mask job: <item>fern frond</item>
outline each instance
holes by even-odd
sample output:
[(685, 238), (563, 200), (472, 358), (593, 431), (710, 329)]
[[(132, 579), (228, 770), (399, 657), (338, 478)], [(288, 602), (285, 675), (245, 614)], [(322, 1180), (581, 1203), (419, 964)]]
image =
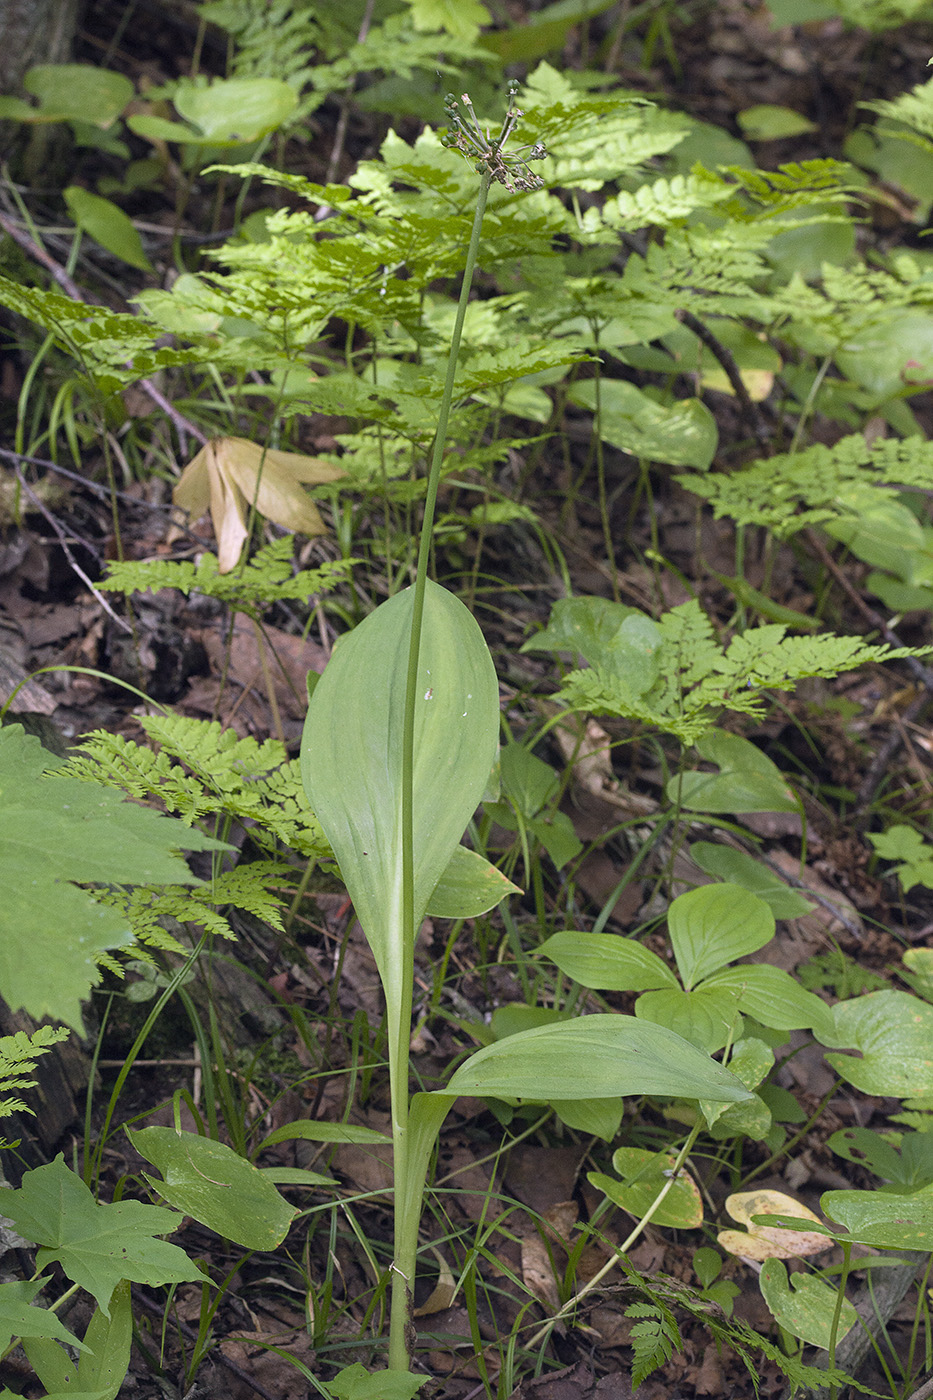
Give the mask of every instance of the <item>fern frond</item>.
[(250, 737), (239, 739), (233, 730), (223, 730), (219, 724), (178, 715), (143, 717), (140, 721), (150, 738), (160, 745), (159, 752), (103, 730), (85, 738), (79, 751), (59, 770), (63, 775), (105, 783), (141, 800), (156, 797), (168, 812), (179, 815), (188, 825), (208, 815), (219, 814), (249, 823), (251, 835), (263, 848), (273, 852), (278, 841), (305, 856), (321, 858), (330, 854), (324, 834), (307, 803), (297, 760), (289, 761), (284, 746), (274, 739), (259, 743)]
[[(921, 143), (926, 149), (933, 150), (933, 78), (925, 83), (914, 87), (909, 93), (905, 93), (893, 100), (878, 100), (858, 104), (911, 129), (923, 139)], [(905, 137), (909, 134), (897, 128), (881, 125), (878, 131), (884, 134)]]
[(804, 451), (753, 462), (748, 468), (731, 473), (690, 474), (677, 478), (686, 488), (710, 502), (717, 518), (728, 516), (738, 523), (765, 526), (780, 538), (787, 538), (805, 528), (851, 514), (844, 502), (853, 485), (916, 487), (925, 490), (933, 490), (933, 443), (917, 437), (879, 439), (870, 444), (862, 434), (851, 434), (830, 447), (817, 443)]
[(649, 1375), (667, 1362), (675, 1349), (682, 1348), (683, 1342), (673, 1313), (659, 1300), (632, 1304), (626, 1310), (625, 1315), (630, 1318), (643, 1318), (632, 1329), (630, 1338), (634, 1351), (631, 1380), (633, 1390), (637, 1388)]
[(107, 578), (99, 584), (102, 589), (126, 593), (175, 587), (186, 596), (195, 591), (230, 604), (245, 614), (258, 617), (263, 608), (275, 602), (294, 600), (306, 602), (313, 597), (329, 591), (345, 580), (357, 560), (345, 559), (326, 562), (316, 569), (293, 572), (293, 541), (291, 536), (285, 536), (261, 548), (243, 568), (220, 574), (215, 554), (206, 551), (197, 562), (157, 560), (141, 561), (114, 561), (109, 564)]
[(556, 697), (573, 711), (630, 718), (674, 735), (685, 744), (692, 744), (712, 726), (722, 709), (755, 717), (763, 714), (766, 690), (786, 690), (805, 677), (831, 677), (873, 661), (888, 661), (916, 653), (912, 649), (866, 644), (855, 637), (830, 634), (788, 637), (784, 625), (768, 624), (734, 637), (724, 649), (715, 638), (712, 625), (695, 600), (671, 609), (655, 623), (657, 641), (650, 651), (656, 679), (635, 689), (628, 667), (613, 668), (607, 658), (597, 657), (590, 669), (570, 671)]
[[(229, 906), (243, 910), (279, 931), (283, 929), (281, 914), (282, 899), (277, 891), (283, 880), (294, 874), (291, 867), (276, 861), (256, 861), (219, 874), (208, 883), (197, 887), (168, 886), (137, 887), (130, 890), (112, 889), (95, 895), (98, 901), (118, 909), (124, 915), (139, 943), (161, 951), (182, 954), (188, 951), (166, 927), (166, 922), (192, 923), (219, 937), (233, 939), (237, 936), (222, 911)], [(132, 948), (133, 957), (140, 957), (141, 947)]]
[(21, 1031), (14, 1034), (0, 1037), (0, 1118), (9, 1116), (16, 1112), (34, 1113), (16, 1093), (11, 1095), (11, 1091), (26, 1090), (35, 1087), (36, 1082), (32, 1075), (35, 1069), (37, 1059), (48, 1052), (52, 1046), (67, 1039), (70, 1032), (65, 1027), (41, 1026), (31, 1033)]

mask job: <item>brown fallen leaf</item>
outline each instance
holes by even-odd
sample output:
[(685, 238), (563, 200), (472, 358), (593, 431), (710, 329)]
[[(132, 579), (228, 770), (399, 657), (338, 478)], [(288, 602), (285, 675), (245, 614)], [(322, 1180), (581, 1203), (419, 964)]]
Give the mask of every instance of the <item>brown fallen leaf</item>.
[(301, 484), (320, 484), (339, 480), (346, 474), (338, 467), (319, 458), (268, 448), (236, 436), (211, 439), (187, 465), (173, 491), (173, 502), (197, 520), (210, 508), (218, 549), (218, 568), (221, 573), (232, 571), (238, 560), (247, 534), (246, 520), (253, 503), (260, 515), (288, 529), (313, 536), (326, 532), (322, 518)]

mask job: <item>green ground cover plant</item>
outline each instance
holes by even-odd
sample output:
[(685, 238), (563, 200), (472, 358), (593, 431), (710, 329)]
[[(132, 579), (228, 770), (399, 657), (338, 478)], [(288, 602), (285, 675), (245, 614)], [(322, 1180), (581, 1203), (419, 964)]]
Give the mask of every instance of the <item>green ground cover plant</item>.
[[(637, 95), (557, 69), (545, 57), (580, 16), (566, 8), (480, 44), (485, 8), (428, 5), (386, 15), (358, 42), (312, 7), (282, 2), (276, 51), (252, 4), (202, 5), (239, 40), (230, 77), (179, 82), (154, 99), (175, 107), (123, 115), (133, 94), (111, 74), (36, 71), (0, 114), (28, 124), (69, 123), (75, 138), (125, 160), (128, 134), (177, 153), (174, 167), (125, 174), (174, 186), (178, 215), (200, 180), (282, 193), (281, 206), (254, 211), (200, 264), (118, 312), (26, 278), (0, 276), (0, 303), (38, 329), (37, 358), (63, 373), (52, 426), (38, 369), (22, 384), (15, 432), (20, 461), (113, 434), (126, 386), (170, 372), (186, 380), (181, 427), (203, 445), (174, 494), (196, 517), (211, 507), (218, 550), (187, 561), (117, 559), (99, 586), (108, 597), (174, 588), (245, 615), (259, 632), (273, 606), (330, 616), (343, 632), (321, 677), (312, 671), (301, 752), (179, 714), (141, 715), (145, 743), (101, 730), (61, 763), (13, 724), (0, 730), (0, 992), (10, 1006), (81, 1032), (88, 993), (141, 959), (151, 1003), (77, 1172), (60, 1155), (4, 1194), (3, 1214), (37, 1251), (34, 1277), (0, 1284), (3, 1352), (19, 1344), (51, 1400), (67, 1392), (115, 1400), (128, 1369), (134, 1316), (130, 1284), (199, 1286), (204, 1300), (184, 1379), (192, 1385), (211, 1346), (211, 1326), (243, 1258), (225, 1272), (167, 1239), (188, 1217), (242, 1251), (275, 1255), (343, 1198), (330, 1171), (275, 1165), (268, 1154), (284, 1142), (392, 1148), (394, 1223), (363, 1324), (367, 1359), (304, 1377), (318, 1394), (413, 1397), (427, 1380), (414, 1345), (414, 1290), (424, 1259), (424, 1207), (440, 1130), (458, 1097), (483, 1099), (516, 1138), (528, 1123), (582, 1136), (605, 1154), (586, 1178), (600, 1201), (573, 1240), (556, 1305), (500, 1343), (510, 1359), (484, 1389), (507, 1400), (519, 1343), (532, 1358), (614, 1269), (637, 1295), (629, 1307), (636, 1386), (683, 1348), (680, 1316), (698, 1319), (755, 1374), (763, 1354), (795, 1387), (866, 1388), (838, 1362), (840, 1343), (860, 1325), (847, 1288), (856, 1269), (882, 1273), (888, 1252), (933, 1255), (930, 965), (916, 948), (881, 989), (824, 995), (829, 979), (748, 961), (813, 904), (733, 837), (742, 814), (808, 815), (803, 789), (745, 731), (799, 684), (899, 662), (923, 675), (926, 640), (902, 646), (892, 614), (928, 608), (932, 460), (915, 400), (929, 385), (931, 270), (923, 250), (862, 258), (848, 240), (865, 171), (831, 158), (788, 163), (773, 171), (718, 159), (700, 123)], [(309, 1116), (247, 1121), (214, 1007), (202, 1016), (190, 992), (201, 956), (234, 944), (236, 912), (261, 920), (284, 942), (307, 889), (340, 879), (375, 958), (386, 1014), (374, 1059), (388, 1068), (388, 1131)], [(569, 497), (591, 491), (605, 548), (608, 597), (567, 590), (520, 646), (549, 676), (518, 737), (505, 734), (496, 667), (480, 623), (487, 593), (480, 563), (486, 532), (535, 529), (567, 585), (569, 569), (532, 507), (531, 479), (557, 426), (582, 414), (587, 444)], [(638, 861), (654, 862), (657, 903), (626, 936), (605, 931), (612, 902), (584, 929), (577, 899), (552, 900), (553, 878), (572, 881), (584, 848), (561, 801), (581, 754), (559, 771), (543, 758), (559, 728), (599, 721), (659, 763), (661, 801), (637, 822)], [(734, 574), (715, 574), (733, 601), (725, 621), (698, 596), (667, 606), (659, 580), (676, 572), (652, 542), (653, 603), (631, 607), (619, 597), (608, 454), (634, 462), (629, 490), (651, 513), (652, 476), (669, 477), (736, 527)], [(411, 1053), (417, 933), (426, 917), (480, 926), (508, 951), (523, 999), (501, 1002), (487, 1021), (458, 1018), (462, 1052), (429, 1087), (416, 1084)], [(821, 1196), (822, 1220), (792, 1199), (743, 1190), (764, 1167), (789, 1157), (815, 1120), (778, 1081), (777, 1055), (793, 1031), (854, 1094), (902, 1101), (901, 1133), (837, 1130), (828, 1146), (879, 1184)], [(439, 127), (405, 137), (393, 129), (343, 183), (313, 181), (265, 158), (303, 116), (370, 73), (369, 110), (396, 109), (399, 86), (433, 104)], [(117, 1130), (125, 1081), (158, 1019), (177, 998), (191, 1022), (211, 1089), (206, 1112), (176, 1092), (172, 1126), (125, 1124), (125, 1138), (148, 1166), (101, 1201), (105, 1149)], [(889, 612), (868, 638), (781, 605), (745, 579), (746, 546), (757, 531), (770, 551), (810, 535), (871, 567), (864, 586)], [(704, 1160), (732, 1176), (727, 1210), (744, 1226), (693, 1250), (696, 1285), (639, 1277), (626, 1257), (648, 1226), (698, 1232), (712, 1216)], [(77, 232), (144, 274), (152, 261), (109, 190), (63, 192)], [(37, 1063), (64, 1032), (43, 1027), (0, 1042), (1, 1112), (21, 1111)], [(729, 1316), (735, 1284), (720, 1275), (728, 1255), (757, 1259), (777, 1341)], [(908, 891), (931, 883), (922, 831), (894, 820), (869, 839)], [(929, 87), (875, 108), (881, 136), (929, 154)], [(574, 1269), (614, 1207), (631, 1218), (600, 1271), (582, 1283)], [(341, 419), (332, 462), (300, 454), (300, 423), (313, 413)], [(702, 392), (714, 384), (730, 389), (745, 441), (738, 457)], [(297, 565), (292, 534), (317, 535), (333, 519), (340, 558)], [(478, 1230), (453, 1289), (469, 1297), (478, 1356), (477, 1277), (487, 1238)], [(528, 62), (498, 125), (488, 124), (501, 58)], [(895, 1362), (873, 1341), (891, 1396), (908, 1395), (925, 1356)], [(55, 1314), (80, 1289), (95, 1303), (81, 1340)], [(672, 853), (685, 844), (708, 884), (677, 892)], [(434, 73), (440, 41), (463, 96), (440, 103)], [(535, 936), (523, 942), (511, 910), (523, 893), (530, 889)], [(779, 375), (785, 400), (770, 417), (756, 377)], [(525, 463), (515, 499), (501, 485), (509, 454)], [(833, 446), (807, 440), (816, 417), (841, 431)], [(312, 68), (298, 62), (309, 33), (328, 62)], [(246, 831), (256, 854), (237, 862), (233, 840)], [(54, 1265), (69, 1283), (44, 1307)], [(198, 880), (177, 851), (203, 852)], [(869, 415), (892, 436), (866, 438)], [(916, 1332), (930, 1319), (921, 1289)]]

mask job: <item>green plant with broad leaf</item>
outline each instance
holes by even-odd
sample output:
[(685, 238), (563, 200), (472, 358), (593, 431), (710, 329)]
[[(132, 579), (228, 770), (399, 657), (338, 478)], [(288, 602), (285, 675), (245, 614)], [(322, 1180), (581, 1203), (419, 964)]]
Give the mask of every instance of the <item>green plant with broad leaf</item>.
[(496, 178), (508, 188), (534, 188), (537, 181), (524, 157), (507, 155), (505, 143), (517, 120), (511, 103), (497, 140), (485, 138), (467, 102), (463, 110), (450, 98), (451, 143), (479, 163), (479, 190), (434, 440), (415, 585), (385, 602), (342, 640), (311, 697), (302, 746), (302, 771), (310, 802), (327, 836), (377, 963), (386, 1001), (395, 1182), (395, 1248), (389, 1345), (389, 1370), (407, 1371), (410, 1361), (409, 1335), (422, 1198), (433, 1142), (452, 1103), (460, 1093), (565, 1100), (649, 1092), (678, 1094), (728, 1105), (750, 1097), (742, 1083), (668, 1030), (622, 1017), (601, 1016), (533, 1029), (484, 1048), (460, 1066), (444, 1090), (410, 1097), (409, 1072), (414, 944), (419, 925), (487, 785), (496, 755), (499, 724), (498, 690), (494, 667), (481, 631), (464, 604), (426, 577), (434, 510), (457, 372), (458, 354), (489, 187)]

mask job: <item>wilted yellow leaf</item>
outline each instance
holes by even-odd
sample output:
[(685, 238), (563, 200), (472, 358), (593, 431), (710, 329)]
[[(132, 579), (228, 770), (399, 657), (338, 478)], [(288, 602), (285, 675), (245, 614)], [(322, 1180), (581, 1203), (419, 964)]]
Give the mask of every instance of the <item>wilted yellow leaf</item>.
[(336, 481), (345, 475), (341, 469), (321, 459), (267, 448), (236, 436), (211, 439), (185, 468), (173, 492), (174, 502), (196, 519), (210, 509), (218, 547), (218, 569), (222, 573), (232, 570), (238, 561), (247, 533), (246, 520), (254, 501), (259, 514), (283, 527), (309, 535), (324, 534), (325, 526), (316, 507), (301, 485)]
[(763, 1189), (731, 1194), (726, 1201), (726, 1209), (733, 1219), (748, 1227), (748, 1231), (728, 1230), (720, 1232), (717, 1237), (719, 1245), (729, 1253), (758, 1261), (770, 1258), (782, 1259), (810, 1255), (832, 1247), (833, 1240), (818, 1232), (802, 1232), (754, 1224), (752, 1216), (780, 1214), (820, 1223), (818, 1217), (804, 1205), (782, 1192)]

